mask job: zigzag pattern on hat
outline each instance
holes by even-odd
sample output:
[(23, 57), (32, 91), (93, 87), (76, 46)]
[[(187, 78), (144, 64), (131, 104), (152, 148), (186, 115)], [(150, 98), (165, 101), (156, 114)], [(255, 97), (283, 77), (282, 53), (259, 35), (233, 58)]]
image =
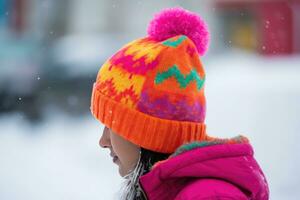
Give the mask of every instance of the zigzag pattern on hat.
[(177, 65), (175, 65), (170, 68), (167, 71), (158, 73), (155, 78), (155, 83), (158, 84), (162, 83), (165, 80), (171, 77), (173, 77), (177, 80), (180, 85), (180, 87), (185, 88), (191, 81), (195, 80), (197, 84), (197, 88), (199, 91), (202, 87), (204, 83), (205, 79), (205, 76), (202, 80), (199, 76), (196, 70), (194, 69), (192, 69), (190, 73), (184, 77), (184, 75), (179, 70)]
[(145, 78), (144, 76), (136, 74), (131, 74), (127, 72), (123, 68), (119, 67), (111, 67), (113, 66), (109, 60), (101, 67), (99, 75), (97, 78), (97, 83), (96, 87), (98, 91), (105, 95), (109, 97), (113, 100), (124, 104), (133, 108), (135, 108), (140, 96)]
[(155, 43), (148, 38), (145, 38), (137, 40), (133, 43), (131, 43), (119, 51), (110, 59), (111, 65), (110, 69), (113, 67), (121, 67), (127, 71), (131, 73), (137, 74), (144, 75), (146, 74), (148, 70), (154, 69), (159, 63), (158, 56), (162, 49), (163, 49), (161, 45)]
[(102, 91), (102, 92), (107, 90), (106, 95), (110, 97), (116, 101), (129, 105), (133, 106), (138, 102), (139, 98), (139, 97), (135, 92), (132, 85), (130, 88), (127, 88), (120, 92), (118, 92), (115, 88), (114, 84), (113, 79), (109, 79), (111, 80), (107, 80), (99, 84), (96, 84), (96, 86), (97, 90)]

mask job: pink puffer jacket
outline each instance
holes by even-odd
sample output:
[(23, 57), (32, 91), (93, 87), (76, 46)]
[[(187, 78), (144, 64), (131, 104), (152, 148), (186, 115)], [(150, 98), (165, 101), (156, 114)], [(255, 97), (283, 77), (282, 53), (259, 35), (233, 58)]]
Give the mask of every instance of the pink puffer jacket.
[(269, 200), (269, 190), (267, 182), (261, 169), (253, 156), (253, 148), (248, 142), (234, 143), (203, 143), (190, 143), (188, 150), (183, 150), (177, 155), (171, 157), (165, 161), (159, 163), (148, 173), (140, 177), (140, 185), (144, 193), (148, 200)]

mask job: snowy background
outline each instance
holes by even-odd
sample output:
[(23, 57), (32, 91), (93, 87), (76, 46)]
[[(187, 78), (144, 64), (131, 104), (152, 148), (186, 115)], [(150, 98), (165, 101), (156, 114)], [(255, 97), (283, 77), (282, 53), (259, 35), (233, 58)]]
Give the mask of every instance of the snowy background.
[[(269, 181), (271, 192), (271, 199), (278, 200), (286, 199), (295, 200), (300, 199), (300, 194), (298, 188), (300, 184), (299, 170), (300, 164), (299, 147), (298, 142), (300, 138), (299, 130), (300, 96), (300, 70), (294, 66), (300, 66), (300, 58), (285, 58), (269, 59), (248, 55), (229, 54), (205, 63), (207, 76), (206, 89), (208, 112), (206, 121), (209, 134), (224, 137), (229, 137), (241, 134), (248, 136), (255, 149), (255, 156), (260, 163)], [(26, 199), (30, 200), (49, 199), (63, 200), (68, 199), (111, 199), (115, 197), (122, 180), (118, 176), (117, 168), (111, 161), (108, 151), (100, 149), (98, 142), (103, 127), (89, 114), (78, 117), (72, 117), (52, 108), (45, 111), (46, 116), (43, 122), (33, 126), (26, 121), (21, 113), (14, 113), (0, 117), (1, 132), (0, 137), (0, 197), (4, 200), (13, 200)]]
[[(169, 6), (180, 5), (201, 14), (207, 21), (212, 33), (212, 43), (208, 54), (202, 58), (206, 73), (207, 123), (208, 134), (220, 137), (233, 137), (241, 133), (248, 137), (254, 148), (256, 158), (264, 171), (270, 186), (271, 200), (300, 200), (300, 173), (299, 135), (300, 125), (300, 59), (299, 52), (283, 52), (281, 47), (270, 56), (264, 52), (272, 47), (263, 45), (259, 40), (245, 39), (246, 42), (235, 41), (224, 28), (230, 21), (222, 20), (230, 18), (211, 1), (193, 2), (165, 1), (161, 4), (143, 1), (134, 3), (127, 1), (110, 1), (100, 0), (78, 1), (0, 0), (0, 200), (45, 200), (118, 199), (118, 190), (122, 183), (117, 167), (112, 162), (108, 151), (100, 148), (98, 142), (104, 127), (89, 114), (89, 106), (91, 87), (97, 72), (104, 60), (124, 44), (138, 37), (144, 36), (147, 23), (154, 13), (161, 9)], [(243, 21), (248, 12), (242, 9), (237, 11), (241, 20), (235, 28), (248, 23), (249, 19)], [(272, 27), (274, 21), (270, 20), (265, 28)], [(137, 11), (136, 16), (131, 12), (134, 7)], [(22, 15), (15, 14), (22, 10)]]

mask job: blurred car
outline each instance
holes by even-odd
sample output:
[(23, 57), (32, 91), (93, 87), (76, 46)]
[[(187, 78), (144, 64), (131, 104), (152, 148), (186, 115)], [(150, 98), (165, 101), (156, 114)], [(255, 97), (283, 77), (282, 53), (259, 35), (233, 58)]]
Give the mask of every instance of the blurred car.
[(45, 95), (44, 94), (43, 100), (49, 104), (54, 104), (59, 106), (59, 108), (73, 114), (78, 114), (88, 112), (90, 104), (91, 87), (96, 78), (97, 73), (102, 64), (114, 53), (120, 48), (120, 44), (125, 44), (127, 39), (120, 35), (106, 34), (96, 35), (75, 34), (73, 35), (66, 35), (54, 40), (49, 48), (49, 52), (47, 60), (47, 64), (44, 69), (44, 73), (48, 81), (44, 83), (46, 88), (51, 87)]
[(41, 67), (38, 43), (28, 38), (20, 37), (15, 36), (1, 33), (0, 42), (0, 114), (4, 112), (15, 110), (20, 110), (24, 112), (28, 116), (33, 118), (37, 115), (35, 107), (33, 106), (36, 99), (36, 92), (39, 86), (40, 77), (41, 71)]

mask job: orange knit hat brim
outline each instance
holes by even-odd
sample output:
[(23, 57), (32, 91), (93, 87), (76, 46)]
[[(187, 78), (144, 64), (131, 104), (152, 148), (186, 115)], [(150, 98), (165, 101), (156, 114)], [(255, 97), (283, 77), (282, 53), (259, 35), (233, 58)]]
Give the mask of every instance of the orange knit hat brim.
[(151, 116), (130, 108), (107, 97), (100, 93), (95, 87), (96, 83), (94, 83), (91, 101), (91, 106), (90, 108), (93, 115), (102, 123), (122, 137), (139, 146), (156, 152), (167, 153), (173, 153), (180, 145), (193, 141), (202, 141), (207, 139), (206, 130), (206, 125), (203, 123), (198, 123), (194, 122), (163, 119)]

